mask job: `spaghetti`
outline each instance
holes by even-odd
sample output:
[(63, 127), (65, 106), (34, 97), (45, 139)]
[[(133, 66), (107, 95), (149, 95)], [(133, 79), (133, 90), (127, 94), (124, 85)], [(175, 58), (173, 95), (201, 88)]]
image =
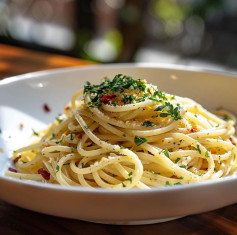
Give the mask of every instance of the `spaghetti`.
[(161, 91), (154, 85), (148, 84), (145, 80), (139, 79), (135, 80), (128, 76), (118, 74), (112, 80), (105, 78), (100, 85), (93, 85), (89, 82), (84, 86), (84, 90), (80, 90), (73, 95), (70, 102), (64, 109), (64, 114), (60, 116), (45, 130), (38, 133), (40, 141), (17, 150), (13, 153), (14, 164), (17, 172), (7, 171), (6, 175), (19, 178), (71, 186), (129, 189), (130, 188), (145, 188), (183, 184), (198, 182), (224, 177), (234, 174), (237, 168), (235, 128), (234, 129), (235, 120), (233, 116), (227, 112), (219, 111), (213, 114), (204, 109), (201, 105), (190, 99), (171, 95)]

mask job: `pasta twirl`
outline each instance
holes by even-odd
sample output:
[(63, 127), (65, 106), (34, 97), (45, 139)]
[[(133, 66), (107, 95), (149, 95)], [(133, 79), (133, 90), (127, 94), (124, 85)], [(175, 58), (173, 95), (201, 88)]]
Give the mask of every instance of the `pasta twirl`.
[(89, 82), (84, 86), (84, 90), (80, 90), (73, 95), (70, 102), (65, 108), (64, 114), (59, 117), (45, 130), (39, 133), (39, 142), (16, 150), (13, 157), (17, 172), (5, 172), (8, 176), (41, 181), (58, 184), (76, 186), (126, 189), (133, 188), (147, 188), (192, 183), (223, 177), (234, 174), (237, 168), (235, 128), (234, 129), (235, 119), (231, 114), (223, 111), (218, 111), (214, 114), (209, 112), (193, 100), (168, 94), (159, 90), (155, 85), (149, 84), (144, 80), (140, 79), (135, 80), (129, 76), (118, 74), (112, 80), (105, 78), (99, 85), (93, 85)]

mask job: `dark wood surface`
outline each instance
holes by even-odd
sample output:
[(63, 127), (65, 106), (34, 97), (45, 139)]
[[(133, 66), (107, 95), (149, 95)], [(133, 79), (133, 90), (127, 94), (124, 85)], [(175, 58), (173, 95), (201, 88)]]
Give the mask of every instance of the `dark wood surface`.
[[(70, 219), (61, 218), (42, 214), (26, 210), (9, 204), (1, 200), (0, 201), (0, 235), (11, 234), (86, 234), (125, 235), (161, 234), (174, 234), (179, 235), (188, 234), (199, 235), (208, 234), (212, 235), (225, 234), (230, 234), (237, 235), (237, 204), (226, 207), (213, 211), (196, 215), (189, 216), (172, 221), (158, 224), (149, 225), (129, 226), (107, 225), (93, 223)], [(0, 44), (0, 79), (29, 72), (54, 68), (77, 66), (87, 66), (91, 63), (78, 59), (56, 55), (37, 52)]]

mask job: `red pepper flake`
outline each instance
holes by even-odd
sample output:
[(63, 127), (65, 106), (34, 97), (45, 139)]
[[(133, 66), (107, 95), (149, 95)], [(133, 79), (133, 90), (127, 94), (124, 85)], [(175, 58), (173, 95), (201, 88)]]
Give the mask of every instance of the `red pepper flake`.
[(67, 106), (63, 109), (66, 111), (67, 111), (71, 108), (68, 106)]
[(164, 139), (162, 139), (162, 142), (164, 142)]
[(197, 130), (196, 128), (191, 128), (193, 129), (187, 129), (190, 133), (194, 133), (198, 131)]
[(112, 95), (106, 94), (108, 95), (103, 95), (103, 97), (99, 100), (103, 103), (106, 104), (110, 104), (110, 102), (114, 97), (115, 99), (116, 95)]
[(20, 155), (14, 159), (13, 162), (15, 165), (21, 157), (21, 155)]
[(45, 180), (49, 180), (50, 178), (50, 173), (44, 169), (42, 168), (38, 170), (38, 174), (42, 174), (41, 175)]
[(233, 145), (236, 145), (232, 138), (230, 137), (229, 139)]
[(8, 169), (9, 171), (17, 173), (17, 170), (13, 168), (9, 167)]
[(152, 94), (152, 93), (150, 89), (151, 88), (148, 88), (148, 92), (151, 96)]
[(20, 130), (22, 130), (24, 126), (23, 126), (22, 122), (19, 126)]
[(51, 110), (47, 104), (44, 104), (43, 107), (45, 112), (50, 112)]
[(82, 138), (84, 134), (82, 133), (81, 132), (78, 136), (79, 139), (83, 139)]

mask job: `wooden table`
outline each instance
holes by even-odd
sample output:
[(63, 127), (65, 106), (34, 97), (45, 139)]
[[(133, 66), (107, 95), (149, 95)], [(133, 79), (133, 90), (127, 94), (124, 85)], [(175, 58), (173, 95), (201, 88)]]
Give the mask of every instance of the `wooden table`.
[[(15, 234), (95, 234), (139, 235), (150, 234), (177, 234), (175, 235), (194, 234), (196, 235), (201, 234), (213, 234), (217, 235), (222, 234), (237, 234), (237, 204), (232, 205), (221, 209), (196, 215), (189, 216), (176, 220), (159, 224), (136, 226), (123, 226), (96, 224), (82, 221), (62, 218), (46, 215), (30, 211), (11, 205), (0, 200), (0, 234), (4, 235)], [(73, 58), (51, 54), (37, 52), (0, 44), (0, 79), (3, 79), (7, 77), (34, 71), (54, 68), (76, 66), (85, 66), (91, 64), (88, 62)]]

